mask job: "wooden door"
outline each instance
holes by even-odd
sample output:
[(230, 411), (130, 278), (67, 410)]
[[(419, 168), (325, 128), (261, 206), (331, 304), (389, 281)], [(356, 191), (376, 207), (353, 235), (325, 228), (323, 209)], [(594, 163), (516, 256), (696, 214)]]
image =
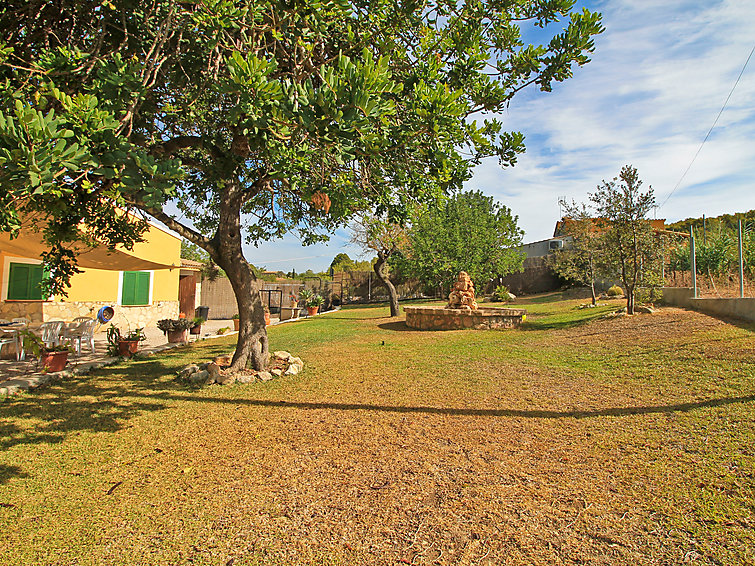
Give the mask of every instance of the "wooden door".
[(193, 273), (189, 275), (181, 275), (179, 279), (179, 306), (180, 312), (184, 314), (187, 318), (193, 318), (195, 310), (195, 301), (197, 277)]

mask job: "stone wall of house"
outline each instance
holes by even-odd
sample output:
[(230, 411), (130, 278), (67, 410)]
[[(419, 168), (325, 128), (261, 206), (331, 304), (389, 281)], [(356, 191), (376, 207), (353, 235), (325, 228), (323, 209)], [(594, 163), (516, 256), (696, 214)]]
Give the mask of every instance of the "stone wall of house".
[(522, 309), (494, 308), (481, 308), (476, 310), (456, 309), (451, 309), (440, 307), (404, 307), (407, 326), (421, 330), (486, 329), (499, 329), (512, 328), (519, 325), (526, 318), (526, 310)]
[(4, 301), (0, 303), (0, 319), (12, 320), (13, 318), (22, 317), (28, 318), (33, 322), (43, 322), (43, 307), (46, 303), (39, 301)]
[(111, 322), (122, 329), (155, 327), (158, 320), (169, 318), (177, 318), (179, 313), (179, 301), (161, 301), (149, 306), (125, 306), (113, 305), (103, 302), (61, 302), (39, 303), (43, 305), (45, 321), (56, 320), (70, 321), (78, 317), (95, 317), (100, 309), (105, 306), (112, 306), (116, 314)]

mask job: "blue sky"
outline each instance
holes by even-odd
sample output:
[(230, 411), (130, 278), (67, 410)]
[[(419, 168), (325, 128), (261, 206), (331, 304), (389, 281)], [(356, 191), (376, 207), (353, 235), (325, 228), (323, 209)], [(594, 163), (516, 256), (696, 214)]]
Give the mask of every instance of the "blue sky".
[[(705, 215), (709, 216), (755, 209), (755, 54), (752, 58), (717, 125), (681, 184), (670, 198), (666, 199), (682, 176), (713, 123), (755, 43), (755, 4), (750, 0), (711, 2), (670, 0), (604, 0), (578, 4), (603, 13), (604, 33), (596, 38), (596, 49), (590, 64), (576, 69), (574, 78), (554, 86), (553, 93), (542, 93), (535, 89), (521, 93), (501, 117), (507, 129), (523, 131), (528, 149), (514, 168), (501, 169), (494, 159), (480, 164), (466, 189), (479, 189), (512, 209), (525, 233), (525, 242), (549, 238), (559, 217), (558, 197), (583, 201), (603, 179), (613, 178), (626, 163), (636, 167), (645, 186), (652, 185), (659, 205), (657, 216), (671, 221)], [(360, 253), (348, 244), (348, 231), (339, 231), (325, 244), (305, 248), (294, 237), (245, 249), (249, 262), (277, 270), (324, 270), (336, 254), (343, 251), (355, 259)]]

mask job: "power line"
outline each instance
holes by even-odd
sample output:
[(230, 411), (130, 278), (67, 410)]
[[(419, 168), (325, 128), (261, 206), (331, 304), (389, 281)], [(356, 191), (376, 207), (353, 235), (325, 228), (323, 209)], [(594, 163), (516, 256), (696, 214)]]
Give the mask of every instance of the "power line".
[(755, 45), (754, 45), (747, 58), (740, 72), (723, 105), (706, 135), (686, 169), (673, 189), (659, 207), (663, 207), (670, 198), (679, 187), (689, 171), (698, 156), (727, 105), (745, 70), (755, 50)]

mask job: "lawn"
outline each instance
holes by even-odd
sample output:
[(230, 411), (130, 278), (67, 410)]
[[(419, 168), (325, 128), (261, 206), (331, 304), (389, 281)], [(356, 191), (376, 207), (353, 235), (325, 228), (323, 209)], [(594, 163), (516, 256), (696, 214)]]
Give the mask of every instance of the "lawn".
[(269, 328), (271, 348), (288, 350), (306, 361), (304, 373), (265, 383), (193, 390), (174, 380), (175, 371), (190, 361), (204, 360), (231, 349), (232, 338), (115, 366), (0, 402), (0, 564), (110, 565), (385, 564), (755, 564), (755, 328), (677, 309), (663, 309), (651, 315), (605, 319), (619, 304), (579, 310), (579, 302), (553, 294), (521, 302), (530, 313), (524, 327), (508, 331), (413, 332), (381, 307), (349, 308), (313, 319)]

